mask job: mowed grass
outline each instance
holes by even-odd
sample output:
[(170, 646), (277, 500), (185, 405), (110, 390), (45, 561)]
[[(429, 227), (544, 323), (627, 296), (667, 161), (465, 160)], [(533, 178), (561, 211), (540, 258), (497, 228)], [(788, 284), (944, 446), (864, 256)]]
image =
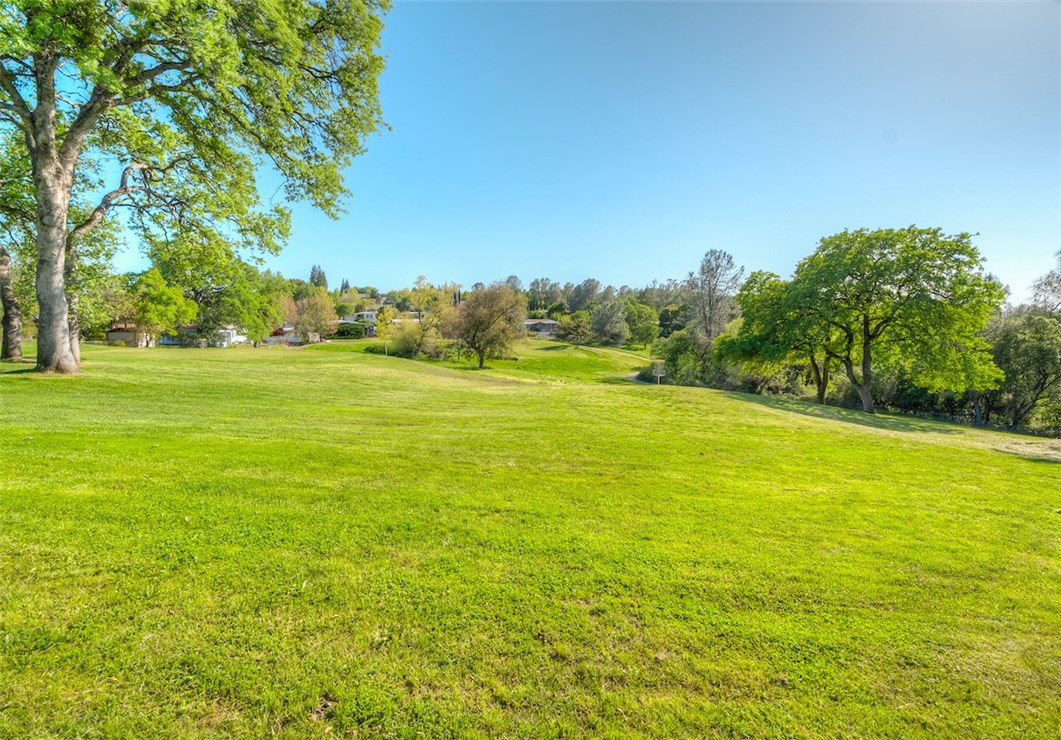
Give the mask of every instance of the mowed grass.
[(1061, 467), (1057, 443), (704, 390), (625, 383), (637, 357), (537, 342), (482, 372), (375, 356), (338, 344), (300, 350), (131, 350), (88, 347), (80, 378), (44, 377), (5, 366), (0, 373), (0, 736), (585, 736), (1061, 736)]

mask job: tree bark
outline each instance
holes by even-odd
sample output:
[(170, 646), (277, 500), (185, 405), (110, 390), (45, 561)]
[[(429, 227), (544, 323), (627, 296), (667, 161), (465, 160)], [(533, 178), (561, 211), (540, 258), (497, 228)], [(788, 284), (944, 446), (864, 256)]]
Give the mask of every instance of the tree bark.
[(65, 181), (69, 179), (56, 162), (50, 166), (37, 166), (37, 240), (38, 257), (36, 284), (39, 308), (37, 362), (36, 367), (39, 371), (69, 374), (77, 372), (77, 361), (71, 350), (68, 308), (65, 285), (65, 265), (67, 230), (67, 214), (70, 190)]
[(80, 317), (78, 312), (79, 296), (75, 290), (71, 290), (77, 265), (77, 254), (76, 249), (68, 236), (64, 272), (64, 283), (66, 291), (66, 298), (68, 305), (68, 327), (70, 351), (77, 365), (81, 365), (80, 340)]
[(478, 362), (478, 368), (481, 369), (484, 367), (485, 359), (485, 350), (481, 351), (477, 350)]
[(6, 248), (0, 246), (0, 304), (3, 310), (2, 331), (3, 329), (2, 346), (0, 350), (0, 360), (18, 362), (22, 360), (21, 344), (22, 330), (22, 318), (21, 309), (15, 293), (10, 269), (11, 261), (10, 256)]
[(809, 358), (812, 369), (814, 382), (816, 387), (816, 403), (824, 405), (829, 382), (829, 357), (824, 358), (820, 366), (812, 353)]
[[(848, 378), (852, 385), (858, 393), (862, 406), (862, 410), (867, 413), (874, 413), (874, 407), (870, 388), (870, 384), (865, 375), (860, 383), (854, 372), (853, 363), (846, 357), (843, 362)], [(865, 372), (866, 363), (864, 358), (863, 363), (863, 372)]]
[(973, 392), (972, 397), (974, 417), (974, 426), (981, 427), (985, 425), (985, 421), (981, 401), (981, 395), (977, 392)]

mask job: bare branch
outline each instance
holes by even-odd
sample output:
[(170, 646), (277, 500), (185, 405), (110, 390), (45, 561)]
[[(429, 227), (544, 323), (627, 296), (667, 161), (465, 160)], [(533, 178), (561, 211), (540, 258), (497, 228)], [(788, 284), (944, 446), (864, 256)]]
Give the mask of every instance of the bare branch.
[(124, 169), (121, 177), (119, 187), (104, 195), (100, 203), (93, 211), (86, 220), (73, 229), (68, 239), (68, 245), (71, 245), (86, 235), (99, 224), (118, 200), (125, 196), (143, 189), (143, 186), (134, 186), (129, 184), (132, 177), (138, 172), (149, 169), (147, 164), (134, 163)]
[(29, 124), (32, 114), (31, 110), (15, 84), (15, 77), (7, 67), (0, 63), (0, 86), (7, 94), (11, 101), (3, 106), (17, 113), (24, 123)]

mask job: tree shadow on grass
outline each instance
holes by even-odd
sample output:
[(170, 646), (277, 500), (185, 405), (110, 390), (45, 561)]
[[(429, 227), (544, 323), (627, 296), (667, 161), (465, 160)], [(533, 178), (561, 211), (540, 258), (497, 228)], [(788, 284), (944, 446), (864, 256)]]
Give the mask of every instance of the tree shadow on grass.
[(21, 362), (5, 362), (0, 365), (0, 377), (12, 375), (22, 375), (36, 372), (36, 368), (35, 361), (29, 360), (24, 360)]
[(809, 417), (843, 422), (883, 430), (915, 433), (960, 434), (967, 428), (959, 424), (921, 419), (878, 412), (874, 414), (868, 414), (859, 410), (832, 406), (824, 406), (807, 401), (762, 396), (728, 391), (723, 394), (732, 398), (746, 401), (770, 408), (798, 414)]

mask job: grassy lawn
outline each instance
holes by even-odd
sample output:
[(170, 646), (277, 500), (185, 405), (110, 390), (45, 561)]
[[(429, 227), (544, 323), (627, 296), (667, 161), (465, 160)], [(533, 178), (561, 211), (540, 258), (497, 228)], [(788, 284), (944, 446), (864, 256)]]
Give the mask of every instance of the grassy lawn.
[(0, 367), (0, 736), (352, 735), (439, 736), (1061, 736), (1061, 450), (1059, 443), (712, 391), (624, 382), (641, 360), (635, 355), (537, 342), (483, 371), (366, 355), (353, 343), (294, 350), (142, 350), (87, 348), (81, 377), (42, 377), (13, 366)]

